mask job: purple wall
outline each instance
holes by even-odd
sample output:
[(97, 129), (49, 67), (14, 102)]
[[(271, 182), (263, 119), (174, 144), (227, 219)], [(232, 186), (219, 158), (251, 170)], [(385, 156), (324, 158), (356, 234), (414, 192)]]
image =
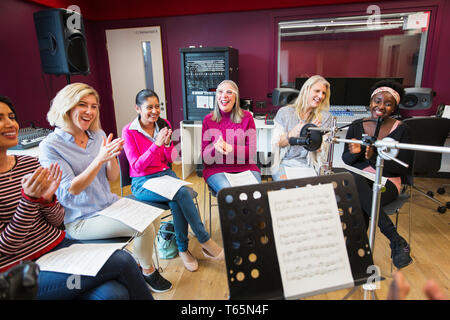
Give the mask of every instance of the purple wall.
[[(106, 132), (116, 133), (112, 93), (105, 39), (104, 29), (161, 25), (162, 35), (168, 111), (168, 118), (176, 128), (183, 117), (180, 62), (179, 48), (191, 46), (231, 46), (239, 50), (239, 85), (242, 97), (250, 98), (256, 101), (265, 101), (270, 105), (270, 100), (267, 96), (273, 89), (276, 83), (276, 22), (282, 19), (309, 18), (350, 13), (357, 15), (366, 13), (367, 4), (349, 4), (349, 5), (254, 11), (129, 20), (103, 22), (85, 21), (86, 35), (88, 39), (88, 49), (92, 72), (90, 76), (80, 76), (72, 77), (72, 82), (79, 81), (89, 83), (100, 92), (101, 100), (102, 125)], [(28, 121), (35, 120), (39, 126), (47, 126), (45, 118), (51, 98), (66, 84), (65, 78), (42, 74), (32, 14), (44, 7), (16, 0), (1, 0), (0, 5), (0, 71), (0, 94), (11, 96), (17, 108), (22, 126), (28, 125)], [(450, 81), (450, 60), (447, 55), (450, 50), (450, 19), (444, 19), (450, 15), (450, 5), (447, 0), (413, 1), (387, 1), (380, 4), (382, 13), (395, 12), (411, 8), (422, 10), (431, 8), (435, 16), (433, 21), (434, 35), (429, 38), (423, 85), (434, 89), (437, 93), (434, 102), (435, 106), (440, 103), (450, 103), (450, 92), (448, 88)]]
[[(50, 102), (59, 90), (67, 84), (66, 76), (47, 75), (42, 72), (41, 63), (33, 17), (33, 13), (48, 8), (18, 0), (1, 0), (0, 5), (0, 41), (1, 45), (0, 54), (0, 95), (5, 95), (11, 98), (16, 109), (21, 127), (29, 126), (30, 122), (34, 121), (37, 126), (50, 128), (46, 119), (46, 115), (50, 106)], [(85, 25), (91, 74), (87, 76), (72, 76), (70, 82), (83, 82), (97, 88), (102, 73), (97, 69), (96, 52), (96, 44), (93, 40), (91, 22), (84, 21)], [(101, 119), (103, 128), (108, 132), (115, 132), (115, 123), (114, 112), (111, 113), (112, 104), (108, 103), (102, 108)]]
[[(254, 99), (256, 101), (269, 101), (266, 96), (271, 91), (268, 78), (271, 53), (271, 41), (268, 35), (271, 31), (269, 13), (261, 11), (236, 13), (161, 18), (157, 19), (146, 19), (96, 23), (98, 42), (104, 41), (104, 30), (118, 28), (159, 25), (161, 26), (163, 47), (168, 113), (168, 117), (174, 127), (178, 127), (180, 122), (183, 118), (183, 106), (181, 76), (181, 62), (179, 48), (193, 46), (231, 46), (239, 50), (239, 85), (241, 97)], [(106, 47), (99, 44), (98, 49), (103, 58), (98, 59), (100, 65), (109, 75), (109, 70)], [(112, 95), (110, 81), (105, 81), (100, 84), (102, 92), (110, 98)]]

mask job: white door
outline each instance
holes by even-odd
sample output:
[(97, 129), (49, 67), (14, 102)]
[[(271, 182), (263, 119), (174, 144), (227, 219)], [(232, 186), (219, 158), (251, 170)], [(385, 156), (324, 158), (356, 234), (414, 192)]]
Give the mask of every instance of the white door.
[(159, 97), (161, 108), (161, 117), (167, 118), (163, 63), (160, 27), (150, 27), (119, 29), (106, 30), (107, 47), (111, 77), (117, 131), (119, 136), (121, 136), (122, 129), (125, 125), (133, 120), (137, 114), (134, 108), (136, 94), (142, 89), (148, 88), (154, 90)]

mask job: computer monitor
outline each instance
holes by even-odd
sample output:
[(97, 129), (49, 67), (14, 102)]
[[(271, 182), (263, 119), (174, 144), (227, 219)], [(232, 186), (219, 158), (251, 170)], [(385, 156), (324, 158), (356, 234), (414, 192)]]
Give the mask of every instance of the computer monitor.
[[(345, 105), (346, 89), (346, 84), (347, 78), (330, 77), (326, 77), (326, 79), (330, 84), (331, 93), (330, 98), (330, 105)], [(308, 78), (309, 77), (297, 77), (295, 83), (295, 88), (300, 91), (302, 87)]]
[(345, 99), (347, 87), (346, 86), (347, 81), (346, 83), (347, 78), (326, 78), (326, 79), (330, 84), (330, 89), (331, 93), (330, 98), (330, 105), (345, 105)]
[[(330, 84), (331, 90), (330, 105), (368, 105), (370, 100), (369, 93), (370, 90), (375, 83), (381, 80), (388, 79), (396, 81), (403, 85), (403, 78), (380, 78), (358, 77), (338, 78), (340, 77), (326, 77), (326, 79)], [(301, 88), (308, 78), (306, 77), (298, 77), (295, 82), (295, 88), (301, 91)]]
[(396, 81), (402, 84), (403, 82), (403, 78), (374, 78), (356, 77), (354, 78), (347, 78), (346, 93), (345, 100), (347, 105), (368, 105), (370, 100), (370, 95), (369, 97), (370, 90), (376, 82), (387, 79)]

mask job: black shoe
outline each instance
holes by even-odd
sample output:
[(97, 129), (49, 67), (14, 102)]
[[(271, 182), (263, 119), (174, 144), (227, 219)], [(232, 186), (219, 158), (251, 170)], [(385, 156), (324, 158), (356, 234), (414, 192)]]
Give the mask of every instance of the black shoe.
[(152, 274), (148, 275), (144, 275), (144, 279), (148, 284), (153, 292), (157, 292), (160, 293), (165, 292), (171, 289), (172, 288), (172, 284), (161, 276), (157, 269), (155, 269), (155, 270)]
[(392, 241), (390, 245), (391, 249), (391, 254), (393, 263), (395, 267), (399, 269), (403, 268), (407, 266), (413, 262), (412, 258), (410, 256), (410, 248), (407, 242), (403, 238), (399, 237), (399, 239)]

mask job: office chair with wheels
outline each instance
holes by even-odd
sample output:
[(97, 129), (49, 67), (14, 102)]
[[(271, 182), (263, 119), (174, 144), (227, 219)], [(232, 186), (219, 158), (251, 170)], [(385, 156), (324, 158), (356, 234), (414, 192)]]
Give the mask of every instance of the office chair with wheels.
[(442, 186), (437, 189), (437, 193), (442, 195), (445, 194), (445, 190), (446, 192), (445, 188), (448, 188), (450, 185), (450, 184), (443, 184)]
[[(450, 130), (450, 119), (446, 118), (428, 117), (418, 117), (406, 119), (403, 121), (411, 128), (412, 136), (412, 144), (418, 144), (436, 146), (444, 146), (445, 142)], [(441, 153), (428, 152), (420, 151), (416, 151), (414, 159), (413, 174), (414, 177), (439, 177), (438, 171), (440, 170), (442, 155)], [(413, 183), (412, 188), (429, 199), (438, 204), (437, 211), (440, 213), (445, 213), (447, 208), (450, 208), (450, 203), (445, 204), (434, 198), (430, 192), (425, 192), (421, 190)]]

